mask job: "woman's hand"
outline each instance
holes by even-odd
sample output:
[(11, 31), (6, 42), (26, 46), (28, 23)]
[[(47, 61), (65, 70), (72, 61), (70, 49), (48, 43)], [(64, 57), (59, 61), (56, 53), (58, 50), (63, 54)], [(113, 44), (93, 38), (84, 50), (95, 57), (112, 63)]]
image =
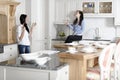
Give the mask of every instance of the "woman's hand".
[(33, 28), (37, 25), (35, 21), (34, 23), (32, 23), (30, 30), (30, 38), (32, 36)]
[(119, 38), (116, 42), (117, 45), (120, 41), (120, 40)]
[(36, 22), (34, 22), (34, 24), (33, 22), (31, 26), (34, 27), (36, 26)]
[(68, 27), (69, 23), (68, 21), (69, 20), (65, 21), (65, 25), (67, 25)]

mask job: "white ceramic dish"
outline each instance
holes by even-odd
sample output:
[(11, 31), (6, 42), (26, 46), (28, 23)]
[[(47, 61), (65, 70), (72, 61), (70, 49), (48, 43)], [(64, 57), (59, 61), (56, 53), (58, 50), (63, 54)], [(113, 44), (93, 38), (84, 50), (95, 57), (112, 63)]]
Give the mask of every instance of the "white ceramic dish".
[(95, 42), (93, 41), (81, 40), (83, 41), (79, 41), (79, 44), (86, 46), (87, 45), (89, 45)]
[(92, 47), (87, 46), (89, 47), (85, 47), (80, 50), (81, 52), (88, 53), (93, 53), (98, 51), (94, 48)]
[(70, 50), (66, 51), (67, 52), (72, 53), (70, 54), (74, 54), (79, 51), (68, 51)]
[(108, 41), (98, 41), (96, 42), (102, 45), (109, 45), (111, 43)]
[(96, 48), (98, 48), (102, 49), (106, 47), (108, 45), (104, 45), (99, 43), (96, 43), (94, 44)]
[(19, 55), (21, 56), (23, 60), (27, 61), (34, 60), (36, 58), (38, 58), (43, 54), (41, 53), (36, 52), (36, 53), (23, 54)]
[(70, 45), (75, 46), (80, 45), (76, 42), (71, 42), (73, 43), (66, 43), (66, 45)]
[(51, 60), (51, 58), (49, 57), (44, 57), (40, 58), (37, 58), (34, 60), (37, 64), (41, 66), (45, 64), (47, 61)]

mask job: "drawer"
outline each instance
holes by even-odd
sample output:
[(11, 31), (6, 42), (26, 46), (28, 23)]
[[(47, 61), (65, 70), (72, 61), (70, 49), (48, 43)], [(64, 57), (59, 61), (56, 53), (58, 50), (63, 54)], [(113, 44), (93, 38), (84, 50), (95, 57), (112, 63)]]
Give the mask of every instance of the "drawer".
[(17, 57), (18, 55), (18, 50), (17, 45), (6, 45), (8, 46), (4, 46), (4, 54), (3, 58), (6, 60), (13, 59)]

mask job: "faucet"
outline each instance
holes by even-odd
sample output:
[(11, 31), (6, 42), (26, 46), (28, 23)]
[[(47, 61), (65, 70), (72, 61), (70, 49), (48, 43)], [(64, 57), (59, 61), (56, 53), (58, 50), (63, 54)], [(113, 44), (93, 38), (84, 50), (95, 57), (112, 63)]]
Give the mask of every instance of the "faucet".
[(99, 32), (99, 28), (97, 26), (95, 29), (95, 40), (99, 40), (101, 38)]

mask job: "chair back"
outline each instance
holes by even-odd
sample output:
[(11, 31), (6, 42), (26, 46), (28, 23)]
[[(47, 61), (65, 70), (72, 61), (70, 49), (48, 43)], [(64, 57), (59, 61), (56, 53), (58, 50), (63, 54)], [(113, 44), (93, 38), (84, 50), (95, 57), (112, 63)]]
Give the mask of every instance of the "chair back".
[(117, 45), (116, 50), (114, 56), (114, 73), (115, 71), (114, 75), (114, 79), (116, 80), (120, 80), (120, 71), (119, 73), (120, 67), (120, 41)]
[(109, 80), (110, 69), (112, 61), (112, 59), (116, 46), (116, 45), (117, 44), (113, 43), (104, 48), (99, 57), (100, 73), (101, 79), (102, 80), (104, 80), (106, 78)]

